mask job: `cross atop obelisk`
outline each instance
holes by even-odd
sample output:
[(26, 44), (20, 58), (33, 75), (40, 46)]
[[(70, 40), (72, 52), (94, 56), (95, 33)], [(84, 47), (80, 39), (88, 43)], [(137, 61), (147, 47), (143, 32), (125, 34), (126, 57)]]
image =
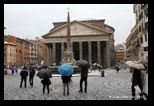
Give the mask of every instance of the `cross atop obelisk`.
[(74, 54), (72, 50), (71, 49), (72, 44), (71, 46), (71, 41), (70, 28), (70, 20), (69, 13), (69, 9), (68, 7), (68, 11), (67, 22), (67, 47), (65, 52), (64, 53), (64, 59), (62, 59), (61, 64), (62, 64), (66, 63), (64, 64), (76, 65), (76, 60), (74, 58)]

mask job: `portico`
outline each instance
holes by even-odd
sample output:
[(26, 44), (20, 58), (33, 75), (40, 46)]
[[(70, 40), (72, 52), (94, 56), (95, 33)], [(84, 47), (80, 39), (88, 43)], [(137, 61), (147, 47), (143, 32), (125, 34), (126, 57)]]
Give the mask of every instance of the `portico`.
[[(70, 23), (71, 39), (71, 48), (74, 54), (74, 59), (77, 60), (82, 59), (86, 60), (90, 63), (97, 63), (101, 64), (104, 68), (109, 67), (110, 67), (115, 54), (110, 50), (114, 50), (113, 39), (111, 39), (113, 34), (110, 32), (105, 31), (107, 30), (100, 29), (75, 20), (76, 21), (74, 21)], [(64, 51), (66, 50), (67, 42), (66, 36), (67, 28), (66, 24), (63, 25), (60, 25), (60, 26), (52, 30), (48, 33), (42, 36), (45, 40), (44, 44), (45, 43), (47, 47), (47, 64), (50, 65), (55, 62), (58, 66), (59, 65), (64, 56)]]

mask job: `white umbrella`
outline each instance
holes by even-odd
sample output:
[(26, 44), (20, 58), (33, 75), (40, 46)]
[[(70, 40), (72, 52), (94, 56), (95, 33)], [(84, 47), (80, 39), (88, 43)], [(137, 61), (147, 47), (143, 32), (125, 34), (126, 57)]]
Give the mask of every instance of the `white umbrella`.
[(140, 69), (145, 69), (145, 68), (143, 64), (131, 61), (127, 61), (126, 64), (131, 67), (133, 68)]

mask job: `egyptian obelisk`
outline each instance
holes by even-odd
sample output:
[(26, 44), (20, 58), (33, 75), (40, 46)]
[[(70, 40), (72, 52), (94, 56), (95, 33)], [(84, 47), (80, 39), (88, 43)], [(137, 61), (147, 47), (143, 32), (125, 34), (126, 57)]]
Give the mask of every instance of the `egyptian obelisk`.
[(76, 60), (74, 58), (74, 54), (72, 50), (71, 51), (72, 46), (71, 48), (72, 44), (71, 46), (71, 40), (70, 27), (70, 18), (69, 13), (69, 9), (68, 7), (68, 11), (67, 22), (67, 44), (66, 51), (64, 53), (64, 57), (60, 63), (62, 64), (66, 63), (64, 64), (69, 64), (75, 66), (76, 64)]

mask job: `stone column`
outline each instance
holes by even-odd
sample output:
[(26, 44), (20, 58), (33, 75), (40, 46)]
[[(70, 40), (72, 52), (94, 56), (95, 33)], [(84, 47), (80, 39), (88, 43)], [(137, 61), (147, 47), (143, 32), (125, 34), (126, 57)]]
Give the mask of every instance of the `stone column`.
[(101, 60), (100, 49), (100, 41), (97, 41), (97, 50), (98, 56), (97, 54), (98, 58), (98, 64), (101, 64)]
[(51, 47), (49, 47), (49, 59), (48, 57), (49, 61), (49, 65), (51, 65), (51, 59), (52, 61), (51, 52)]
[(61, 61), (63, 59), (64, 55), (64, 42), (62, 42), (61, 45), (61, 59), (62, 57)]
[(106, 41), (106, 61), (107, 69), (110, 65), (110, 56), (109, 45), (109, 41)]
[(53, 44), (53, 63), (57, 62), (56, 61), (56, 46), (55, 48), (56, 44), (54, 42)]
[(52, 53), (52, 51), (51, 46), (49, 50), (50, 50), (50, 66), (53, 60)]
[(89, 63), (92, 63), (91, 56), (91, 41), (88, 42), (88, 46), (89, 58)]
[(80, 55), (80, 59), (83, 59), (82, 52), (82, 42), (79, 42), (79, 47)]
[(47, 45), (47, 65), (49, 65), (49, 47)]

